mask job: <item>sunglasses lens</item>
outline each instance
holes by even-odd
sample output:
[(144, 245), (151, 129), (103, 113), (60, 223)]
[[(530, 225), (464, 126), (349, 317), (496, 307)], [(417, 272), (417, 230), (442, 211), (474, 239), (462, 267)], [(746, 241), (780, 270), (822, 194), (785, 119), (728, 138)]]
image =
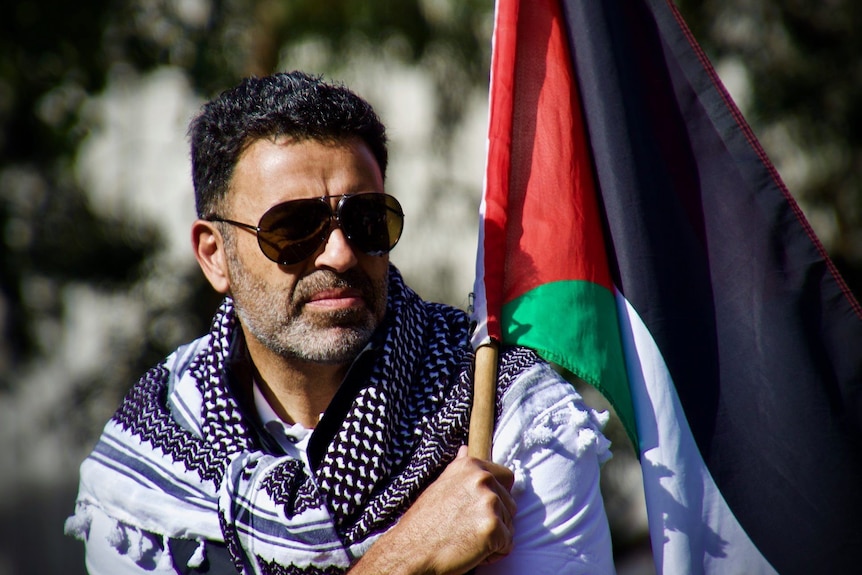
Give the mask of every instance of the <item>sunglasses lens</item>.
[(265, 213), (260, 220), (258, 238), (261, 249), (268, 258), (282, 265), (288, 265), (300, 262), (313, 254), (326, 238), (331, 218), (331, 211), (328, 205), (318, 199), (291, 201), (275, 206)]
[[(284, 265), (291, 265), (302, 261), (311, 256), (326, 240), (331, 226), (332, 211), (328, 203), (319, 199), (301, 199), (287, 202), (274, 206), (261, 217), (258, 226), (258, 242), (263, 253), (274, 262)], [(400, 204), (394, 197), (381, 193), (363, 193), (346, 197), (340, 204), (338, 215), (340, 226), (351, 243), (358, 249), (370, 255), (381, 255), (389, 252), (399, 240), (403, 227), (403, 214)]]
[(343, 202), (339, 210), (339, 220), (343, 230), (351, 242), (360, 250), (370, 255), (381, 255), (389, 252), (397, 244), (403, 229), (403, 212), (399, 203), (394, 197), (381, 193), (365, 193), (347, 197)]

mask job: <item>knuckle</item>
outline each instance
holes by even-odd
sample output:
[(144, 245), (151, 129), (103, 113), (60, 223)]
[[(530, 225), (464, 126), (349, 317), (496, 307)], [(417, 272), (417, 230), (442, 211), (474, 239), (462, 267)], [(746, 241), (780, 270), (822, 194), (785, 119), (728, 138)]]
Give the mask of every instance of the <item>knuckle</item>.
[(499, 537), (499, 535), (501, 528), (501, 523), (496, 517), (489, 515), (477, 520), (477, 526), (476, 531), (478, 536), (484, 540), (489, 541), (493, 540)]
[(474, 484), (479, 488), (488, 490), (493, 488), (496, 481), (493, 475), (489, 472), (483, 469), (478, 469), (474, 475)]

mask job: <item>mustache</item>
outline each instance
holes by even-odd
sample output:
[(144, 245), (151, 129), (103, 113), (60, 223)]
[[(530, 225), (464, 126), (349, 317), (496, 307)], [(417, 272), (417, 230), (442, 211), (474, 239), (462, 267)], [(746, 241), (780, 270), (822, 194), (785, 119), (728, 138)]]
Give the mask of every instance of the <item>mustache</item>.
[(294, 304), (300, 304), (308, 302), (315, 294), (328, 289), (356, 289), (368, 303), (375, 297), (374, 285), (370, 277), (360, 269), (353, 268), (343, 273), (337, 273), (330, 270), (317, 270), (299, 280), (294, 291)]

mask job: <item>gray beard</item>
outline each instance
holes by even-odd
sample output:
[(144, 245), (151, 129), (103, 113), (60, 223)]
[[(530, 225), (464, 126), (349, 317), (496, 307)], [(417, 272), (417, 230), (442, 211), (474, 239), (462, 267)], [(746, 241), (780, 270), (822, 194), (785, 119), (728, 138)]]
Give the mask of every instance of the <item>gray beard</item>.
[(283, 328), (277, 332), (264, 328), (247, 314), (244, 308), (237, 306), (237, 312), (241, 321), (252, 335), (274, 353), (286, 358), (321, 364), (343, 364), (351, 362), (367, 344), (376, 329), (376, 322), (367, 315), (359, 321), (345, 322), (337, 321), (341, 315), (359, 315), (354, 313), (350, 314), (334, 313), (328, 317), (336, 319), (336, 325), (329, 327), (318, 326), (306, 316), (300, 316), (283, 324)]
[[(285, 358), (323, 364), (343, 364), (351, 362), (368, 343), (384, 315), (388, 292), (388, 277), (374, 283), (366, 274), (356, 269), (343, 274), (338, 274), (328, 271), (318, 271), (299, 280), (292, 301), (284, 302), (285, 295), (274, 290), (246, 273), (232, 274), (232, 293), (237, 315), (248, 333), (274, 353)], [(305, 297), (321, 289), (339, 286), (349, 286), (359, 289), (368, 306), (358, 310), (342, 310), (324, 314), (304, 314), (302, 302)], [(230, 266), (239, 271), (239, 263), (234, 261)]]

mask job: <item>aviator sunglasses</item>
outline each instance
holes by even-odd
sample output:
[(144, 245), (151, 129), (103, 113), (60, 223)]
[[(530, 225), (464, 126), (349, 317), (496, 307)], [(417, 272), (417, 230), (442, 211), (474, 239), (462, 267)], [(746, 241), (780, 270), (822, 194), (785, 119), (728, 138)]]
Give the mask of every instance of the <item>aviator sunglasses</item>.
[[(294, 200), (275, 205), (263, 214), (257, 226), (215, 216), (206, 217), (207, 221), (225, 223), (244, 228), (256, 233), (260, 249), (267, 258), (281, 265), (290, 265), (298, 263), (313, 255), (327, 240), (334, 224), (340, 228), (352, 246), (369, 255), (378, 256), (388, 253), (396, 246), (402, 232), (404, 215), (400, 204), (392, 195), (376, 192), (364, 192), (355, 194)], [(336, 196), (340, 197), (334, 212), (329, 201)]]

